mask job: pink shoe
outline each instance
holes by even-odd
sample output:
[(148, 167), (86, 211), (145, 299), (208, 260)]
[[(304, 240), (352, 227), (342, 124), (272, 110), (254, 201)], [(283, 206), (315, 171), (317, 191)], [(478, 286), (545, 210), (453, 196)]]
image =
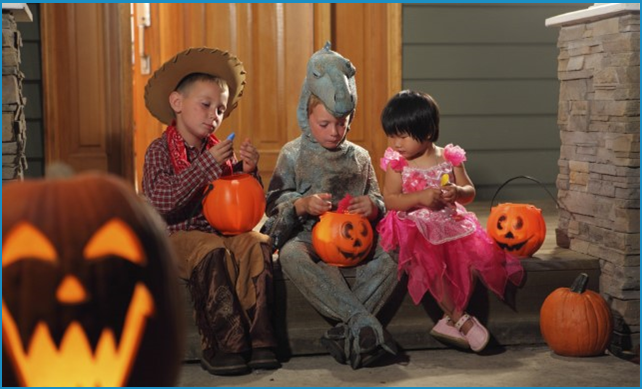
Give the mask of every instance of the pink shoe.
[(449, 316), (445, 316), (439, 320), (435, 326), (430, 330), (430, 335), (434, 337), (443, 343), (450, 344), (463, 349), (468, 349), (470, 348), (469, 344), (464, 335), (461, 334), (454, 326), (449, 324), (450, 320)]
[[(471, 349), (475, 352), (479, 352), (484, 349), (487, 345), (489, 341), (490, 336), (488, 331), (475, 317), (468, 314), (464, 313), (454, 326), (460, 333), (468, 342)], [(462, 326), (469, 320), (472, 320), (473, 325), (469, 330), (467, 334), (464, 334), (461, 330)]]

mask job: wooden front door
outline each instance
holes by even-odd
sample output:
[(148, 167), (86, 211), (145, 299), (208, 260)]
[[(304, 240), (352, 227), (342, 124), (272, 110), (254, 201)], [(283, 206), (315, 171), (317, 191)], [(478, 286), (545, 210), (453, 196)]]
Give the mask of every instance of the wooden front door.
[(237, 55), (247, 71), (247, 84), (239, 106), (218, 131), (220, 139), (234, 130), (239, 141), (248, 136), (261, 152), (260, 170), (264, 183), (268, 184), (280, 149), (285, 143), (299, 136), (300, 132), (296, 119), (296, 111), (301, 87), (309, 57), (328, 40), (332, 42), (333, 48), (352, 60), (357, 68), (357, 83), (360, 100), (356, 118), (349, 138), (369, 150), (374, 160), (382, 155), (386, 141), (379, 124), (379, 116), (385, 102), (401, 86), (400, 6), (381, 4), (150, 4), (150, 26), (135, 32), (134, 96), (135, 144), (137, 183), (140, 184), (145, 150), (150, 143), (162, 133), (164, 127), (149, 114), (144, 105), (144, 87), (151, 74), (141, 74), (140, 42), (144, 42), (142, 53), (151, 57), (151, 73), (177, 53), (190, 47), (204, 46), (221, 48)]
[[(332, 41), (332, 47), (350, 59), (356, 65), (359, 102), (349, 139), (367, 148), (376, 162), (383, 153), (386, 141), (378, 123), (381, 109), (387, 100), (401, 86), (401, 7), (397, 4), (303, 4), (288, 3), (268, 4), (149, 4), (149, 27), (139, 26), (141, 6), (128, 4), (42, 4), (43, 62), (46, 162), (61, 161), (69, 163), (78, 171), (93, 169), (116, 173), (140, 188), (145, 150), (163, 132), (163, 126), (149, 114), (144, 104), (144, 88), (151, 74), (175, 54), (190, 47), (209, 46), (227, 50), (240, 58), (247, 72), (247, 85), (239, 106), (218, 131), (223, 138), (233, 130), (240, 141), (248, 136), (261, 152), (260, 172), (267, 186), (281, 146), (301, 134), (296, 119), (296, 108), (309, 57), (327, 41)], [(141, 72), (141, 55), (148, 56), (150, 73)]]
[(96, 170), (114, 173), (132, 182), (134, 174), (132, 140), (133, 135), (131, 65), (131, 43), (129, 17), (129, 4), (48, 4), (41, 5), (41, 18), (43, 69), (43, 96), (45, 128), (45, 167), (54, 162), (64, 162), (76, 171)]

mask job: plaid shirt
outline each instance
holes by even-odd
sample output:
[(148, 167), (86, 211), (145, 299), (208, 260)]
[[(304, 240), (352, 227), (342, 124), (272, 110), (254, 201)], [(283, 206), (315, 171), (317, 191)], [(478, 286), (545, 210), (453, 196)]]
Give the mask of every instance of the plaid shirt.
[(222, 170), (212, 155), (205, 148), (205, 143), (200, 147), (191, 147), (186, 144), (187, 157), (191, 165), (179, 174), (175, 174), (170, 158), (169, 147), (164, 135), (150, 143), (145, 156), (142, 188), (144, 194), (153, 206), (161, 215), (166, 222), (169, 234), (182, 230), (199, 230), (209, 232), (215, 232), (202, 213), (201, 201), (205, 190), (208, 184), (222, 175)]

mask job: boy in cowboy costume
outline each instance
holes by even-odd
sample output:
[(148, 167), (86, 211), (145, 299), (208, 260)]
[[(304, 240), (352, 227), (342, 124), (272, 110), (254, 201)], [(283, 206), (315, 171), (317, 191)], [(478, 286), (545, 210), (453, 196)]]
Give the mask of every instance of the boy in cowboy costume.
[(276, 345), (270, 314), (272, 275), (271, 251), (269, 237), (257, 232), (249, 232), (234, 236), (224, 236), (211, 227), (203, 215), (200, 204), (205, 188), (215, 179), (237, 172), (252, 174), (259, 180), (257, 165), (260, 155), (248, 138), (240, 146), (240, 162), (234, 157), (232, 140), (219, 140), (214, 134), (223, 121), (237, 105), (245, 85), (245, 72), (241, 62), (234, 56), (217, 49), (200, 48), (183, 51), (167, 62), (151, 76), (145, 89), (145, 103), (151, 114), (168, 126), (162, 135), (151, 143), (146, 152), (143, 170), (143, 193), (165, 220), (171, 243), (177, 255), (179, 275), (188, 282), (194, 305), (196, 322), (202, 338), (203, 355), (201, 361), (202, 367), (214, 375), (236, 375), (248, 373), (252, 369), (275, 369), (281, 366), (272, 350)]

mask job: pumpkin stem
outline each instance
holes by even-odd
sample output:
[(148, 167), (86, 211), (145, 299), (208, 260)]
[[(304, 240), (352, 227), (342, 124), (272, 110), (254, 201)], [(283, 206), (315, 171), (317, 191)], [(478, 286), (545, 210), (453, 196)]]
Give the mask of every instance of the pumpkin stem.
[(570, 291), (581, 294), (582, 293), (586, 290), (587, 285), (589, 278), (587, 274), (585, 273), (581, 273), (575, 280), (571, 286)]

